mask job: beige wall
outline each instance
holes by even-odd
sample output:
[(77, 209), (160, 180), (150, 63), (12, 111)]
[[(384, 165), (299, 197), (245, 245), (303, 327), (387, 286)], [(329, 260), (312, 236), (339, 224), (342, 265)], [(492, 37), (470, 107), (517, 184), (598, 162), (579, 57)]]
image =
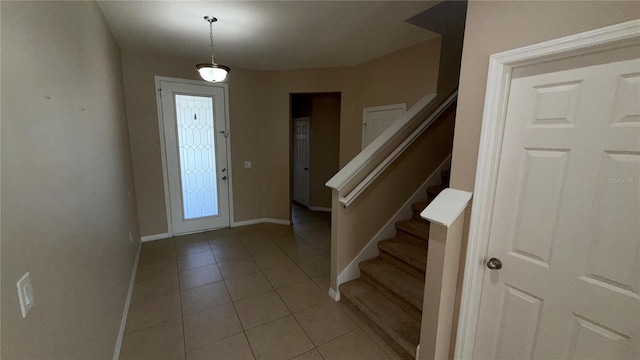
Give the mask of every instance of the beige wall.
[[(362, 193), (356, 201), (346, 208), (338, 206), (341, 225), (339, 226), (340, 238), (349, 240), (336, 243), (338, 255), (336, 273), (340, 274), (376, 234), (380, 229), (414, 193), (450, 154), (452, 141), (455, 106), (453, 106), (438, 119), (413, 144)], [(335, 214), (331, 219), (336, 219)]]
[[(290, 219), (290, 93), (341, 92), (339, 165), (343, 166), (360, 151), (362, 108), (404, 102), (411, 106), (424, 95), (436, 92), (440, 39), (435, 38), (425, 42), (354, 67), (269, 71), (262, 72), (233, 68), (228, 79), (229, 88), (234, 204), (235, 221), (262, 218)], [(153, 75), (192, 79), (197, 79), (197, 73), (192, 69), (197, 60), (154, 54), (124, 52), (122, 58), (136, 187), (138, 188), (138, 203), (141, 233), (147, 235), (163, 233), (167, 230), (155, 94)], [(253, 162), (253, 169), (243, 169), (245, 159)], [(392, 76), (379, 76), (389, 73), (389, 68), (393, 69)]]
[(521, 47), (634, 19), (640, 17), (640, 2), (606, 1), (555, 1), (551, 2), (525, 1), (470, 1), (468, 7), (460, 81), (460, 85), (453, 150), (451, 186), (463, 190), (472, 191), (474, 186), (477, 158), (489, 60), (491, 54)]
[(354, 100), (354, 104), (342, 129), (345, 133), (341, 141), (340, 166), (343, 166), (360, 152), (361, 148), (362, 124), (362, 114), (363, 108), (400, 103), (407, 103), (407, 110), (424, 96), (437, 92), (441, 39), (438, 37), (425, 42), (359, 65), (355, 67)]
[[(112, 358), (122, 315), (138, 241), (129, 242), (129, 231), (138, 239), (138, 223), (136, 214), (119, 50), (96, 4), (92, 2), (2, 2), (1, 34), (2, 62), (1, 66), (2, 126), (2, 230), (1, 277), (2, 331), (1, 347), (3, 359), (108, 359)], [(31, 277), (36, 304), (25, 320), (21, 317), (15, 282), (28, 270)]]
[[(265, 194), (265, 218), (290, 219), (290, 164), (289, 160), (290, 142), (290, 93), (301, 93), (341, 92), (342, 101), (340, 114), (341, 120), (340, 134), (342, 135), (345, 118), (345, 108), (352, 106), (351, 98), (352, 68), (325, 68), (321, 69), (312, 69), (265, 72), (267, 90), (265, 94), (264, 121), (264, 159), (266, 168), (264, 182), (265, 186), (268, 190)], [(342, 150), (342, 138), (340, 148)]]
[[(162, 55), (124, 52), (122, 56), (127, 112), (129, 123), (135, 182), (138, 193), (137, 201), (140, 215), (140, 230), (143, 235), (167, 233), (166, 213), (155, 86), (155, 76), (160, 76), (196, 80), (201, 80), (195, 68), (196, 60)], [(263, 217), (263, 161), (262, 113), (264, 90), (262, 72), (240, 69), (233, 69), (228, 80), (231, 136), (230, 136), (232, 159), (235, 221), (239, 221)], [(244, 160), (252, 162), (252, 168), (244, 169)]]
[(309, 205), (313, 207), (331, 208), (331, 190), (325, 184), (339, 169), (338, 163), (339, 159), (340, 119), (340, 109), (341, 95), (334, 93), (312, 94), (310, 119), (311, 135), (310, 178), (309, 187)]
[[(440, 42), (440, 38), (435, 38), (422, 43), (350, 68), (337, 68), (273, 71), (266, 73), (266, 82), (269, 89), (266, 100), (265, 112), (267, 119), (265, 130), (265, 165), (271, 170), (265, 173), (265, 183), (272, 191), (265, 195), (265, 217), (272, 218), (288, 219), (290, 210), (289, 200), (289, 163), (282, 160), (288, 158), (289, 149), (285, 142), (288, 135), (289, 93), (320, 92), (341, 92), (340, 156), (338, 166), (343, 167), (361, 150), (362, 111), (365, 107), (407, 102), (409, 108), (423, 96), (436, 91)], [(380, 74), (388, 74), (389, 69), (393, 69), (393, 76), (381, 77)]]
[[(303, 94), (292, 94), (291, 99), (291, 115), (292, 119), (309, 117), (310, 121), (310, 157), (309, 188), (309, 206), (317, 208), (331, 208), (331, 190), (325, 184), (339, 169), (338, 164), (339, 154), (341, 93), (305, 93)], [(295, 180), (292, 173), (292, 181)]]

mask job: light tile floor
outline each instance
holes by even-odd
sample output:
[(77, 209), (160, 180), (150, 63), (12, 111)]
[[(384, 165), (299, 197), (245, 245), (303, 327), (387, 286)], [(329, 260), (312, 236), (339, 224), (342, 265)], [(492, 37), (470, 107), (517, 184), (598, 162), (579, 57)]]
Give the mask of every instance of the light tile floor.
[(120, 359), (298, 359), (397, 359), (396, 354), (343, 304), (334, 302), (328, 297), (330, 254), (330, 214), (310, 211), (294, 203), (292, 214), (293, 226), (262, 224), (175, 237), (143, 244), (121, 351)]

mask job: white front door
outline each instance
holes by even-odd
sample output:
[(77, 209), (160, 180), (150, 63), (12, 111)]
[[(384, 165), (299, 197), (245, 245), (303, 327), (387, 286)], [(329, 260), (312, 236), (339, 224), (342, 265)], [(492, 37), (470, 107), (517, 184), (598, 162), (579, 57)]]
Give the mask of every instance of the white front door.
[(374, 140), (401, 116), (406, 112), (406, 103), (403, 104), (387, 105), (386, 106), (372, 107), (363, 109), (362, 150)]
[(549, 70), (549, 65), (513, 73), (507, 100), (507, 110), (490, 228), (488, 258), (500, 259), (503, 268), (485, 272), (473, 359), (640, 359), (640, 59), (622, 60), (614, 58), (607, 61), (585, 62), (573, 60), (582, 67)]
[(309, 176), (310, 154), (310, 122), (309, 118), (301, 118), (299, 119), (294, 119), (294, 127), (293, 164), (294, 162), (293, 171), (294, 175), (293, 182), (293, 200), (305, 206), (309, 206)]
[(229, 173), (227, 163), (227, 142), (228, 130), (226, 116), (226, 87), (222, 85), (201, 85), (163, 80), (159, 81), (166, 159), (166, 173), (168, 185), (170, 217), (173, 234), (182, 234), (230, 226), (229, 207)]

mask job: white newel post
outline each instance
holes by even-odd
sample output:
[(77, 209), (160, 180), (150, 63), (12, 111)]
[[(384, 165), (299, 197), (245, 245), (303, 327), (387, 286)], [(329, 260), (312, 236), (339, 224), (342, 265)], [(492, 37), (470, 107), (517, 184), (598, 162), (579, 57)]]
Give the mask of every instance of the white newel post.
[(421, 213), (421, 217), (431, 222), (429, 236), (421, 329), (418, 360), (448, 359), (452, 332), (454, 327), (453, 320), (459, 264), (464, 222), (464, 214), (472, 195), (468, 192), (452, 189), (446, 189)]
[(328, 290), (329, 297), (336, 302), (340, 300), (340, 296), (338, 278), (338, 264), (339, 248), (338, 244), (343, 227), (342, 223), (343, 219), (342, 212), (343, 208), (339, 202), (340, 195), (338, 190), (334, 189), (332, 191), (332, 210), (331, 217), (332, 215), (331, 226), (331, 254), (330, 277), (330, 286)]

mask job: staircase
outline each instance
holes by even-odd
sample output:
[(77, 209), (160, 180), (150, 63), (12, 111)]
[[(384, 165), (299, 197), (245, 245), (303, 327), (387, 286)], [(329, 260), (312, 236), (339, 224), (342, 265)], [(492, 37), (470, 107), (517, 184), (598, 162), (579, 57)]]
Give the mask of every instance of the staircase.
[(391, 347), (404, 359), (414, 359), (416, 355), (416, 347), (419, 343), (429, 231), (429, 222), (420, 218), (420, 212), (443, 190), (449, 186), (449, 170), (441, 172), (442, 185), (427, 188), (427, 201), (412, 204), (413, 217), (409, 220), (396, 222), (396, 237), (378, 242), (379, 257), (359, 263), (361, 278), (340, 285), (341, 301), (357, 314)]

